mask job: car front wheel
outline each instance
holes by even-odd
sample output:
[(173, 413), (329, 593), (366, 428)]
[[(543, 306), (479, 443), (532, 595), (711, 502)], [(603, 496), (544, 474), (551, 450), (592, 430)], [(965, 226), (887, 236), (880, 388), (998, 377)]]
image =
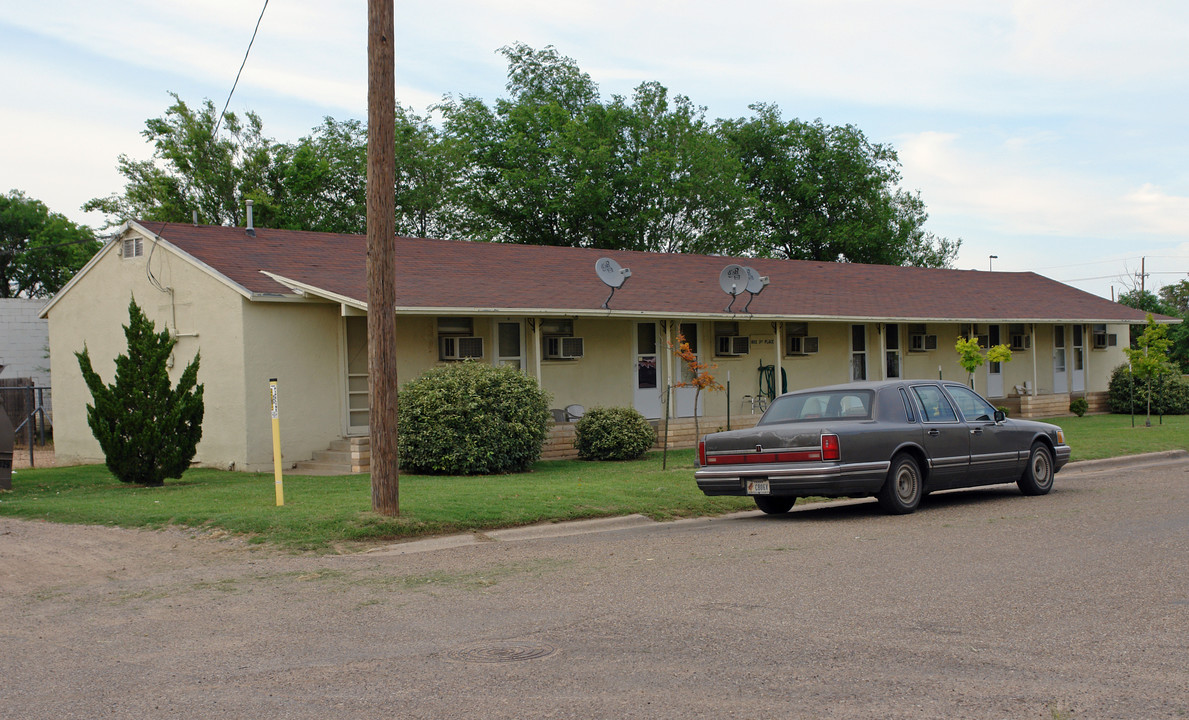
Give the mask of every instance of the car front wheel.
[(795, 503), (796, 497), (754, 496), (755, 503), (760, 510), (766, 514), (781, 514), (789, 512)]
[(1017, 484), (1024, 495), (1046, 495), (1052, 488), (1054, 477), (1052, 453), (1043, 442), (1037, 441), (1032, 445), (1027, 466)]
[(923, 495), (923, 481), (918, 463), (911, 455), (901, 454), (893, 458), (887, 478), (877, 497), (880, 507), (889, 514), (911, 514), (918, 506)]

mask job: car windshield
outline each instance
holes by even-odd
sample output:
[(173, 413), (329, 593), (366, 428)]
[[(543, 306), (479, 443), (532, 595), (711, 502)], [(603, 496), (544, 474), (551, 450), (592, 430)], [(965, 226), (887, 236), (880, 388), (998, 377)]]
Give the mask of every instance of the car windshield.
[(871, 406), (872, 392), (868, 390), (836, 390), (832, 391), (815, 391), (776, 398), (757, 425), (763, 425), (824, 419), (839, 420), (867, 420), (871, 418)]

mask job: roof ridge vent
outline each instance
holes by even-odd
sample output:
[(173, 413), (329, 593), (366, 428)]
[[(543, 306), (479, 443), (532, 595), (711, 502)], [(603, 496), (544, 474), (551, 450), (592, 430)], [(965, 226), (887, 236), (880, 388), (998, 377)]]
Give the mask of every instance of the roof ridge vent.
[(246, 202), (246, 229), (245, 231), (248, 236), (255, 237), (256, 233), (254, 228), (253, 207), (254, 202), (250, 198)]

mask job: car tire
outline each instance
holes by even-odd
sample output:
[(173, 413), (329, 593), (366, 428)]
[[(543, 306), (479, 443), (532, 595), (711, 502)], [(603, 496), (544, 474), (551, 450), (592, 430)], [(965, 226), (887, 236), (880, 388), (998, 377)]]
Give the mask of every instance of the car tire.
[(1054, 479), (1053, 458), (1051, 451), (1045, 443), (1038, 441), (1033, 443), (1025, 469), (1017, 484), (1024, 495), (1035, 496), (1047, 494), (1052, 488)]
[(901, 454), (894, 457), (884, 484), (877, 495), (877, 499), (882, 510), (890, 514), (909, 514), (916, 510), (923, 496), (923, 480), (919, 465), (915, 458), (906, 454)]
[(795, 503), (797, 497), (763, 496), (753, 496), (758, 509), (767, 514), (783, 514), (789, 512)]

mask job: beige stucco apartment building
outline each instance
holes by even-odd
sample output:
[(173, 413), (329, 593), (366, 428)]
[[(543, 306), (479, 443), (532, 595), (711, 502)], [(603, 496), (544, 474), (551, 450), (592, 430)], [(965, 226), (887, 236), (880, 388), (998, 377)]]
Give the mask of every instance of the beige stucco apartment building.
[[(751, 414), (751, 401), (783, 375), (786, 389), (892, 376), (966, 379), (953, 346), (959, 335), (978, 335), (983, 345), (1010, 344), (1014, 352), (1011, 362), (985, 366), (975, 375), (976, 390), (1026, 415), (1065, 410), (1071, 396), (1086, 395), (1093, 404), (1105, 394), (1111, 370), (1124, 362), (1129, 323), (1144, 322), (1143, 313), (1037, 275), (633, 252), (397, 238), (398, 377), (406, 382), (435, 365), (462, 359), (519, 366), (554, 396), (553, 407), (631, 406), (653, 419), (665, 415), (664, 389), (682, 373), (667, 344), (680, 331), (721, 382), (731, 381), (730, 408), (724, 392), (702, 393), (698, 413), (704, 417)], [(272, 469), (269, 379), (278, 378), (284, 457), (306, 459), (338, 438), (367, 434), (366, 240), (363, 236), (131, 221), (47, 304), (55, 405), (55, 445), (59, 462), (99, 462), (103, 457), (85, 422), (85, 406), (90, 400), (73, 353), (86, 345), (101, 377), (111, 382), (115, 355), (126, 351), (122, 329), (133, 296), (151, 319), (176, 334), (175, 374), (199, 351), (207, 412), (197, 463), (251, 470)], [(759, 295), (731, 298), (720, 289), (719, 274), (730, 263), (746, 264), (771, 280)], [(595, 273), (596, 260), (609, 256), (632, 273), (614, 297)], [(694, 415), (692, 389), (674, 390), (671, 415)]]

